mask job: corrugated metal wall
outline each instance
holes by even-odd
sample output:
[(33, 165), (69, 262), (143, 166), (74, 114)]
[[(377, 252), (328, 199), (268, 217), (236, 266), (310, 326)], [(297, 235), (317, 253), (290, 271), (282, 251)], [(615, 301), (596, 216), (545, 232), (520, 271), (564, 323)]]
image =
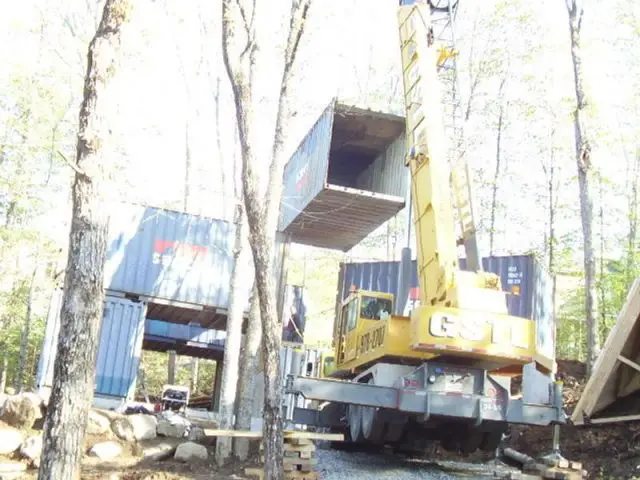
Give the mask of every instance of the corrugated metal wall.
[(145, 304), (132, 302), (128, 300), (108, 296), (105, 300), (103, 319), (101, 327), (99, 348), (96, 360), (96, 394), (128, 398), (133, 395), (139, 366), (144, 332)]
[(150, 319), (145, 319), (144, 334), (150, 335), (188, 341), (217, 346), (224, 345), (226, 335), (225, 331), (209, 329), (194, 325), (187, 325), (171, 323), (163, 321)]
[[(536, 320), (538, 349), (552, 359), (555, 355), (555, 322), (552, 293), (553, 279), (532, 255), (516, 255), (514, 256), (496, 256), (483, 259), (483, 268), (500, 276), (503, 290), (512, 294), (507, 296), (508, 314)], [(399, 262), (365, 262), (363, 263), (345, 263), (341, 265), (338, 287), (338, 298), (340, 302), (348, 296), (351, 285), (356, 285), (359, 289), (386, 292), (398, 295)], [(417, 264), (414, 259), (410, 286), (414, 291), (410, 295), (416, 295), (418, 287)], [(461, 270), (466, 268), (466, 259), (460, 259)]]
[(288, 226), (320, 191), (324, 188), (326, 181), (331, 143), (335, 101), (332, 101), (320, 116), (294, 153), (284, 169), (284, 185), (280, 217), (279, 230), (284, 231)]
[(401, 197), (405, 197), (408, 185), (408, 170), (404, 163), (404, 159), (406, 148), (406, 143), (404, 134), (402, 134), (380, 155), (376, 159), (358, 178), (356, 183), (357, 189), (367, 190), (379, 193)]
[(111, 216), (109, 227), (109, 238), (107, 258), (105, 266), (105, 288), (110, 290), (210, 306), (226, 306), (228, 302), (229, 279), (233, 263), (232, 251), (235, 226), (227, 222), (178, 212), (142, 206), (121, 204)]
[[(125, 398), (133, 394), (142, 345), (144, 326), (145, 304), (107, 295), (105, 299), (104, 314), (99, 339), (99, 343), (96, 361), (96, 381), (95, 394), (120, 397)], [(52, 387), (55, 361), (60, 323), (61, 290), (57, 290), (52, 297), (38, 370), (37, 388)]]
[[(221, 220), (139, 205), (119, 204), (112, 213), (109, 225), (108, 251), (105, 266), (105, 289), (113, 291), (187, 303), (228, 309), (230, 280), (234, 260), (233, 251), (235, 225)], [(274, 274), (278, 286), (286, 237), (280, 233), (277, 237), (274, 260)], [(251, 286), (248, 286), (246, 295), (248, 300)]]

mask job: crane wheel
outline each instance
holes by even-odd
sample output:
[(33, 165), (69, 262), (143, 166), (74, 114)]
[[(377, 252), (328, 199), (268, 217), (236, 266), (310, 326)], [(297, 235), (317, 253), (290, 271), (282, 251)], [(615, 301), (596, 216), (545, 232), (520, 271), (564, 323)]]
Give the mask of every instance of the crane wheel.
[(361, 443), (364, 439), (362, 428), (362, 416), (361, 407), (356, 405), (348, 405), (347, 416), (349, 427), (349, 432), (351, 441), (355, 443)]
[[(365, 439), (371, 443), (380, 443), (384, 441), (387, 422), (386, 423), (387, 416), (385, 411), (381, 409), (373, 407), (360, 407), (361, 411), (362, 432)], [(368, 382), (370, 384), (374, 384), (373, 376)]]

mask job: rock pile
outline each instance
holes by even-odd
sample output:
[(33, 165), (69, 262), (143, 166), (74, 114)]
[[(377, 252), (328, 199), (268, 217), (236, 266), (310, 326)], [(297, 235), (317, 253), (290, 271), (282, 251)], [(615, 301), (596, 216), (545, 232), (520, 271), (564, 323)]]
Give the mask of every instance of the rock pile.
[[(108, 462), (126, 455), (148, 459), (160, 460), (172, 457), (179, 461), (208, 460), (208, 449), (200, 443), (204, 438), (204, 432), (202, 428), (191, 424), (184, 416), (170, 411), (163, 412), (156, 415), (140, 413), (126, 415), (112, 411), (93, 409), (89, 411), (86, 435), (86, 454), (94, 460)], [(0, 395), (0, 480), (19, 477), (28, 468), (38, 468), (43, 443), (42, 432), (42, 425), (45, 413), (45, 404), (41, 398), (31, 392), (17, 395)]]

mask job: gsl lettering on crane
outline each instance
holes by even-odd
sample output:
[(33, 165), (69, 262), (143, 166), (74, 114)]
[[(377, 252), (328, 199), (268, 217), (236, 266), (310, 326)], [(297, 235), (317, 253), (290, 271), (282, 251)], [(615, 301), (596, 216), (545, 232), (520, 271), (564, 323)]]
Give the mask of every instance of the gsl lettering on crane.
[(487, 325), (490, 331), (489, 340), (494, 344), (503, 345), (507, 343), (512, 347), (528, 349), (528, 342), (525, 335), (523, 335), (518, 325), (514, 325), (509, 322), (488, 318), (481, 316), (459, 316), (441, 313), (436, 313), (431, 316), (429, 323), (429, 331), (432, 336), (443, 338), (459, 338), (463, 340), (480, 342), (486, 338)]

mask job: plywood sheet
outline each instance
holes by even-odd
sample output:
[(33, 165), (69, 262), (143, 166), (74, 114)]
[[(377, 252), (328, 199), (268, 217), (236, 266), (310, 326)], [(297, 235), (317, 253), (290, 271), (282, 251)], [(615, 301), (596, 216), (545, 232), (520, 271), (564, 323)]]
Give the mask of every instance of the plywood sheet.
[(640, 389), (640, 373), (626, 363), (620, 361), (620, 357), (637, 363), (638, 352), (640, 352), (640, 323), (637, 319), (640, 315), (640, 278), (637, 278), (630, 289), (625, 302), (614, 326), (611, 330), (596, 363), (582, 395), (571, 417), (572, 422), (579, 425), (585, 423), (585, 417), (590, 417), (597, 414), (624, 396)]

